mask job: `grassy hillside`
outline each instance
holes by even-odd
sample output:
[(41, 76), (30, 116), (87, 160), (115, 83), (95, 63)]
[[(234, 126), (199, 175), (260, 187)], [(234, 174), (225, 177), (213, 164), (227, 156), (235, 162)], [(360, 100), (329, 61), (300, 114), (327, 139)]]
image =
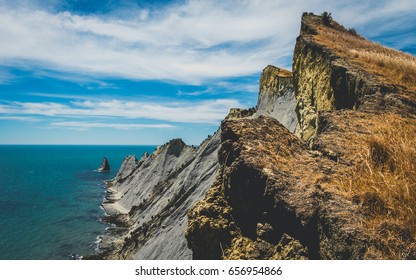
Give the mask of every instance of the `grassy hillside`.
[[(379, 253), (370, 252), (376, 258), (392, 258), (396, 259), (407, 258), (409, 253), (415, 250), (416, 246), (414, 242), (406, 243), (406, 241), (415, 240), (416, 236), (416, 125), (414, 111), (406, 112), (406, 118), (401, 114), (395, 113), (388, 108), (384, 111), (361, 115), (352, 121), (347, 122), (348, 116), (344, 116), (337, 124), (344, 129), (338, 146), (342, 146), (347, 153), (346, 158), (350, 159), (353, 166), (346, 169), (340, 176), (336, 176), (327, 186), (336, 185), (341, 193), (361, 206), (364, 214), (363, 227), (378, 243)], [(322, 24), (322, 17), (313, 17), (315, 32), (311, 37), (315, 42), (329, 49), (338, 56), (345, 59), (353, 67), (367, 73), (380, 84), (393, 89), (392, 91), (410, 102), (416, 102), (416, 57), (406, 53), (371, 42), (360, 36), (352, 29), (348, 30), (331, 19), (328, 25)], [(358, 133), (357, 127), (365, 128)], [(338, 141), (335, 137), (334, 142)]]

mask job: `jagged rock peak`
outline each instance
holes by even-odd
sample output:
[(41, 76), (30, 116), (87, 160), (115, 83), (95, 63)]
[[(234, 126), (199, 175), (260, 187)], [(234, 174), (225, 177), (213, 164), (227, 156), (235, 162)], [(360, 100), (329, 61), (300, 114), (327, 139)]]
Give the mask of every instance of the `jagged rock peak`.
[(166, 145), (166, 153), (172, 155), (179, 156), (184, 148), (187, 146), (180, 137), (169, 141)]
[(283, 94), (289, 87), (291, 88), (293, 87), (292, 72), (285, 69), (280, 68), (270, 65), (268, 65), (263, 71), (261, 75), (259, 89), (259, 93), (258, 106), (261, 101), (261, 94), (274, 94), (278, 93)]
[(142, 154), (141, 159), (142, 160), (144, 160), (150, 157), (149, 153), (146, 151), (146, 152)]
[(102, 163), (101, 164), (97, 171), (100, 172), (109, 172), (110, 170), (110, 166), (106, 157), (103, 157)]
[(266, 115), (276, 119), (293, 133), (297, 125), (297, 117), (295, 111), (296, 104), (295, 99), (292, 74), (290, 71), (270, 65), (268, 65), (263, 71), (260, 79), (259, 92), (257, 106), (257, 112), (255, 112), (254, 117), (258, 117), (261, 115)]
[[(130, 175), (131, 175), (134, 170), (138, 167), (139, 163), (138, 159), (133, 155), (129, 155), (124, 159), (120, 168), (116, 176), (113, 180), (114, 182), (119, 181), (121, 182), (122, 181)], [(143, 156), (141, 160), (140, 158), (140, 162), (143, 162), (144, 160)], [(108, 184), (110, 183), (108, 182), (107, 182)]]
[(331, 28), (335, 30), (350, 33), (345, 27), (338, 23), (334, 20), (329, 20), (326, 25), (324, 23), (323, 16), (316, 15), (312, 13), (304, 13), (302, 16), (301, 22), (300, 35), (306, 36), (311, 35), (318, 35), (319, 31), (319, 26), (326, 26)]
[(176, 139), (172, 139), (166, 143), (161, 146), (158, 146), (151, 156), (152, 157), (154, 157), (158, 155), (163, 152), (165, 152), (168, 154), (172, 154), (177, 156), (180, 155), (180, 154), (185, 147), (192, 147), (187, 145), (186, 144), (181, 138), (174, 138)]
[(316, 28), (317, 24), (318, 26), (322, 21), (321, 17), (313, 14), (314, 13), (304, 13), (302, 16), (301, 22), (300, 35), (316, 35), (318, 34), (318, 30)]
[(248, 117), (252, 116), (256, 111), (256, 107), (251, 107), (253, 108), (245, 109), (235, 108), (231, 108), (228, 115), (225, 118), (226, 120), (231, 119), (236, 119)]

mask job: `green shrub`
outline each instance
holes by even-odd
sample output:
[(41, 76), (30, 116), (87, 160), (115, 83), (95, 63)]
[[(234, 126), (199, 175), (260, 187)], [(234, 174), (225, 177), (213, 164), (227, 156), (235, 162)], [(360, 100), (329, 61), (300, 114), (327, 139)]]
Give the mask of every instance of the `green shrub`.
[(329, 26), (332, 20), (332, 17), (331, 13), (329, 13), (325, 11), (325, 13), (324, 11), (321, 15), (323, 24), (326, 26)]
[(356, 28), (349, 28), (348, 31), (351, 35), (356, 36), (358, 37), (359, 35), (355, 29)]

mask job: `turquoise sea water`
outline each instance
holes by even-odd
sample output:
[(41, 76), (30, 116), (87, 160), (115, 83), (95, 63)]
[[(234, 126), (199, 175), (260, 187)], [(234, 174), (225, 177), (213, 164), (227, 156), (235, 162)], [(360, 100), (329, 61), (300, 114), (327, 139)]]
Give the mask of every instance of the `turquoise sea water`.
[[(115, 176), (125, 156), (133, 154), (139, 157), (146, 151), (150, 153), (154, 150), (155, 146), (18, 146), (8, 145), (0, 147), (0, 259), (68, 259), (71, 254), (85, 255), (94, 253), (96, 249), (98, 236), (104, 234), (107, 225), (100, 222), (100, 217), (105, 213), (100, 206), (105, 194), (105, 186), (103, 181), (111, 179)], [(99, 166), (104, 156), (108, 158), (111, 169), (110, 173), (99, 173), (95, 171)]]

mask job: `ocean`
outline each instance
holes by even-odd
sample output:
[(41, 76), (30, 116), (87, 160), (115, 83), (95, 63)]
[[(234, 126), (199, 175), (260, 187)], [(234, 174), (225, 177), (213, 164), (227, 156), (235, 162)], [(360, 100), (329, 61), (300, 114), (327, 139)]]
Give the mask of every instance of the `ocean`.
[[(124, 158), (128, 155), (135, 155), (139, 158), (146, 151), (150, 153), (154, 151), (155, 146), (82, 146), (4, 145), (0, 147), (0, 260), (32, 260), (69, 259), (71, 254), (87, 255), (96, 253), (99, 236), (105, 234), (105, 230), (108, 225), (101, 223), (100, 218), (105, 214), (100, 206), (105, 195), (105, 186), (104, 181), (114, 178)], [(107, 173), (100, 173), (96, 171), (105, 155), (112, 170)]]

